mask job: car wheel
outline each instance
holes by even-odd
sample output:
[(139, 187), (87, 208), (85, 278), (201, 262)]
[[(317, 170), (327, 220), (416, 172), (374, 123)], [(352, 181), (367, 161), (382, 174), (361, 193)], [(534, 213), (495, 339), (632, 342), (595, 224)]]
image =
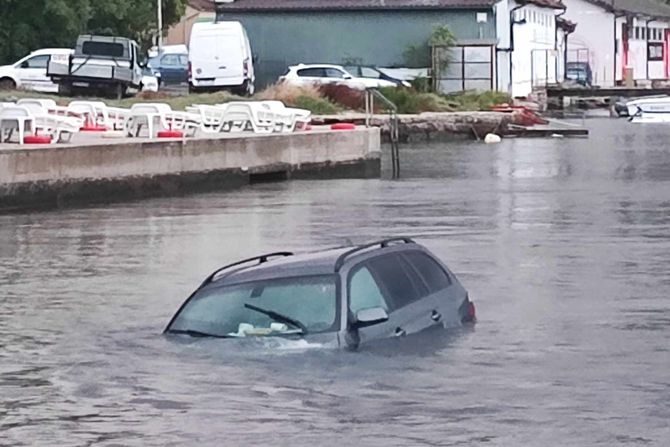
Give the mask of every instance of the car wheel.
[(17, 86), (15, 81), (10, 78), (4, 78), (0, 79), (0, 90), (12, 90), (16, 89)]

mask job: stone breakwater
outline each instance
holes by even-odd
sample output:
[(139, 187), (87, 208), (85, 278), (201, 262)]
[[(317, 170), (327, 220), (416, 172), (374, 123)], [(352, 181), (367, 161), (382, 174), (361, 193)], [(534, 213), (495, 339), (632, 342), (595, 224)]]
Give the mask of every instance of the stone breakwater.
[[(398, 115), (399, 121), (399, 137), (402, 142), (459, 139), (483, 139), (487, 133), (505, 134), (510, 124), (514, 123), (515, 115), (511, 113), (483, 111), (485, 112), (456, 112), (440, 113), (428, 112), (411, 115)], [(365, 124), (365, 114), (343, 114), (337, 115), (315, 117), (314, 121), (319, 124), (330, 124), (338, 122), (352, 122), (358, 124)], [(383, 140), (388, 140), (390, 133), (390, 120), (388, 115), (373, 115), (370, 125), (381, 128)]]

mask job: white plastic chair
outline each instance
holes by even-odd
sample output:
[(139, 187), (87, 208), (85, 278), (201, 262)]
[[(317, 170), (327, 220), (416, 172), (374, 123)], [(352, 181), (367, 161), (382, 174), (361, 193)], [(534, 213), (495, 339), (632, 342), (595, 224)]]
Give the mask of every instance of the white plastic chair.
[(220, 105), (225, 107), (224, 121), (230, 125), (229, 131), (244, 131), (250, 129), (255, 133), (272, 133), (277, 126), (277, 122), (274, 114), (257, 102), (230, 102)]
[(13, 131), (18, 129), (19, 139), (19, 144), (24, 146), (24, 137), (27, 132), (33, 132), (35, 129), (35, 119), (27, 107), (15, 105), (11, 105), (7, 106), (3, 106), (0, 110), (0, 143), (8, 141), (11, 137)]
[(225, 124), (224, 118), (225, 118), (226, 105), (224, 104), (217, 106), (195, 104), (186, 108), (186, 112), (199, 116), (200, 124), (200, 130), (206, 133), (218, 133), (222, 131)]
[(130, 115), (126, 123), (125, 131), (127, 135), (138, 137), (143, 126), (147, 125), (149, 138), (155, 138), (159, 129), (184, 131), (192, 135), (201, 127), (201, 120), (199, 115), (191, 113), (177, 111), (173, 111), (169, 105), (164, 103), (139, 103), (132, 106), (130, 110)]
[[(52, 138), (52, 142), (70, 141), (74, 133), (78, 133), (81, 127), (81, 122), (79, 118), (50, 114), (39, 102), (26, 102), (22, 107), (29, 111), (34, 120), (34, 129), (49, 134)], [(68, 137), (63, 141), (63, 133)]]
[(303, 109), (286, 107), (283, 102), (274, 100), (268, 100), (261, 103), (275, 113), (277, 119), (281, 125), (279, 130), (283, 132), (293, 132), (298, 127), (306, 127), (311, 121), (311, 111)]
[(21, 106), (38, 105), (47, 111), (50, 109), (54, 109), (58, 106), (55, 101), (51, 99), (28, 98), (24, 98), (17, 101), (16, 105)]
[(104, 127), (108, 129), (113, 129), (114, 126), (110, 119), (107, 105), (101, 101), (71, 101), (67, 107), (68, 111), (85, 111), (89, 119), (89, 124), (96, 126)]

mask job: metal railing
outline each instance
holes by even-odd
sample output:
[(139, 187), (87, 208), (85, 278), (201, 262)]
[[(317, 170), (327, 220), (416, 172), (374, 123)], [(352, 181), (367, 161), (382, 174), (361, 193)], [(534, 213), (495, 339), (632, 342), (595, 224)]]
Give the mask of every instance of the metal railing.
[(366, 113), (365, 120), (366, 127), (370, 127), (374, 115), (375, 105), (375, 100), (379, 101), (384, 109), (389, 113), (389, 131), (391, 146), (391, 154), (392, 172), (393, 178), (399, 178), (400, 174), (399, 143), (399, 125), (398, 110), (396, 105), (375, 88), (367, 88), (365, 96), (365, 109)]

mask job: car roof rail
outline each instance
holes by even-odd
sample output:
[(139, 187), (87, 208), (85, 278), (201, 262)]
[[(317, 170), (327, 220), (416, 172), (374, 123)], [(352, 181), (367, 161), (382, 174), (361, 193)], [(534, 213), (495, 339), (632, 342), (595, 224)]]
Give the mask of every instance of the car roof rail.
[(259, 265), (267, 262), (273, 257), (286, 257), (295, 255), (291, 252), (274, 252), (249, 258), (224, 266), (218, 269), (206, 278), (201, 287), (213, 281), (216, 276), (228, 269), (252, 262), (257, 261), (259, 262), (255, 265)]
[(407, 244), (413, 244), (416, 242), (408, 237), (395, 237), (377, 241), (370, 243), (358, 246), (352, 249), (347, 251), (338, 257), (335, 263), (334, 269), (336, 273), (340, 271), (345, 262), (347, 258), (359, 252), (375, 247), (384, 248), (388, 247), (391, 243), (401, 242)]

